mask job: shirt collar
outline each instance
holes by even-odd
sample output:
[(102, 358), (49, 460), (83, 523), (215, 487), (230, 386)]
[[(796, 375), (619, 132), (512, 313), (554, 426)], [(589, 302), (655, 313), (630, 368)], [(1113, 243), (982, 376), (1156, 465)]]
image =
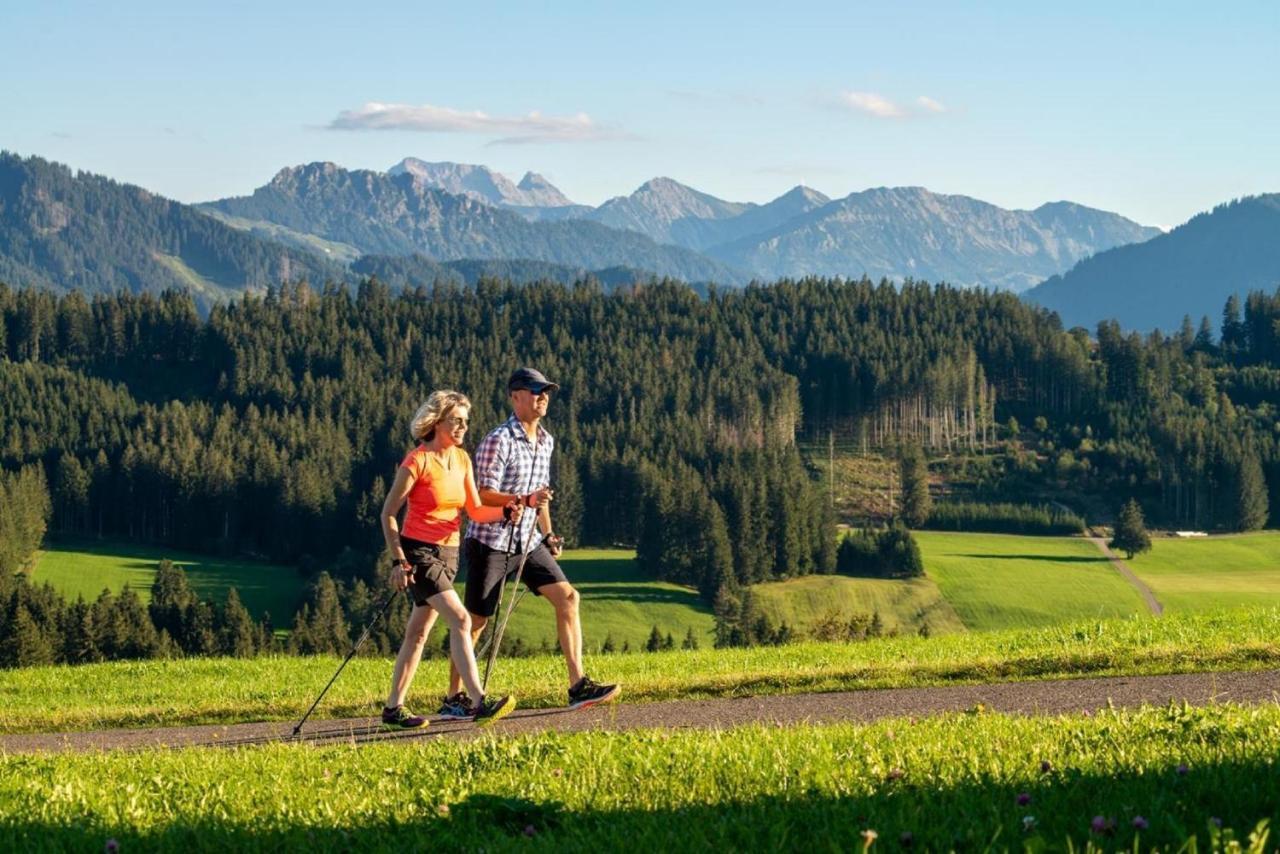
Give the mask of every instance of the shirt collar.
[[(514, 437), (529, 442), (528, 437), (521, 423), (513, 412), (508, 419), (506, 425)], [(549, 438), (550, 435), (540, 422), (537, 428), (537, 440), (539, 444)]]

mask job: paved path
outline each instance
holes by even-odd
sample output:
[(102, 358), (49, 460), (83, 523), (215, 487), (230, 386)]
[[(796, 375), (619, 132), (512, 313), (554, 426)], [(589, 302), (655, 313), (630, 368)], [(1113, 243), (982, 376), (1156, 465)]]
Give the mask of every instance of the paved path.
[(1099, 537), (1088, 537), (1109, 560), (1113, 566), (1139, 593), (1154, 616), (1161, 616), (1163, 612), (1163, 607), (1156, 598), (1150, 588), (1140, 579), (1136, 576), (1123, 560), (1110, 549), (1105, 538)]
[[(925, 688), (883, 689), (850, 692), (631, 704), (620, 703), (571, 712), (563, 709), (519, 710), (490, 728), (478, 729), (473, 724), (436, 719), (424, 730), (382, 733), (370, 717), (309, 723), (302, 739), (315, 744), (474, 737), (485, 732), (500, 735), (546, 732), (572, 732), (650, 728), (719, 728), (755, 723), (782, 725), (844, 721), (866, 722), (882, 718), (932, 715), (973, 709), (979, 704), (993, 712), (1049, 715), (1103, 709), (1109, 705), (1124, 708), (1184, 701), (1195, 704), (1225, 701), (1256, 704), (1280, 702), (1280, 670), (1054, 680)], [(293, 722), (0, 736), (0, 756), (9, 753), (78, 751), (203, 746), (233, 747), (289, 741)]]

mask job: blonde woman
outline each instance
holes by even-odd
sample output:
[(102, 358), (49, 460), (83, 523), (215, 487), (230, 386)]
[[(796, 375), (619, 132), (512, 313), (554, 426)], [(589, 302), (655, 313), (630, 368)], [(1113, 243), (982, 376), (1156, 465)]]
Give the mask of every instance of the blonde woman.
[[(426, 638), (437, 614), (442, 615), (450, 631), (450, 654), (468, 695), (467, 716), (480, 724), (492, 723), (515, 708), (514, 697), (484, 697), (474, 656), (470, 616), (452, 585), (458, 569), (459, 532), (462, 509), (475, 522), (518, 521), (522, 509), (515, 501), (503, 506), (483, 506), (478, 495), (469, 455), (460, 447), (469, 425), (470, 399), (457, 391), (434, 390), (412, 418), (411, 433), (418, 445), (403, 458), (380, 513), (384, 537), (393, 557), (389, 582), (398, 590), (409, 589), (415, 605), (407, 624), (405, 638), (395, 663), (389, 696), (381, 715), (384, 726), (405, 729), (423, 726), (428, 720), (405, 709), (404, 698), (419, 663)], [(396, 518), (407, 501), (402, 532)]]

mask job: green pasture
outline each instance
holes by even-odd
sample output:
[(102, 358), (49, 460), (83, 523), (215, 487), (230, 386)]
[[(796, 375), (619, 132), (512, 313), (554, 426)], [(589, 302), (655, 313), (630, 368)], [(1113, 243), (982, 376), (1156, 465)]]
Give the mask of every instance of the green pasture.
[(118, 594), (127, 585), (147, 603), (159, 560), (167, 558), (183, 569), (192, 587), (202, 599), (224, 602), (228, 588), (235, 587), (247, 608), (257, 618), (269, 611), (276, 626), (288, 626), (304, 595), (305, 580), (291, 567), (247, 560), (223, 559), (168, 548), (129, 543), (83, 542), (50, 545), (41, 552), (31, 577), (36, 584), (47, 582), (69, 599), (82, 595), (87, 602), (96, 599), (105, 587)]
[(919, 543), (928, 577), (934, 581), (966, 627), (973, 631), (1038, 626), (1080, 619), (1121, 617), (1149, 613), (1142, 599), (1090, 542), (1077, 538), (921, 531), (913, 533)]
[(527, 851), (682, 850), (1061, 850), (1270, 851), (1269, 826), (1280, 820), (1275, 784), (1280, 708), (1226, 706), (1197, 709), (1176, 706), (1048, 718), (975, 713), (839, 725), (503, 736), (499, 730), (468, 741), (421, 737), (359, 747), (303, 745), (0, 757), (0, 847), (5, 850), (358, 851), (449, 850)]
[[(799, 694), (826, 691), (1109, 675), (1280, 667), (1280, 608), (1075, 623), (1037, 628), (923, 637), (906, 635), (854, 643), (797, 643), (784, 646), (609, 655), (586, 654), (586, 668), (597, 680), (622, 682), (625, 701), (639, 702), (688, 698)], [(339, 658), (280, 656), (250, 659), (194, 658), (0, 670), (0, 733), (297, 719), (338, 667)], [(564, 705), (565, 674), (562, 656), (554, 654), (499, 660), (490, 683), (495, 690), (514, 693), (523, 707), (552, 707)], [(354, 658), (316, 712), (317, 719), (375, 714), (385, 696), (393, 663), (390, 656)], [(423, 661), (409, 695), (410, 707), (432, 708), (446, 683), (447, 662), (440, 658)]]
[(845, 621), (854, 616), (879, 613), (886, 630), (914, 634), (925, 624), (932, 634), (965, 631), (965, 627), (950, 604), (943, 598), (936, 584), (928, 578), (898, 580), (815, 575), (784, 581), (752, 586), (760, 610), (778, 624), (785, 622), (800, 633), (808, 632), (812, 625), (827, 615), (835, 614)]
[(1125, 562), (1151, 589), (1166, 611), (1200, 611), (1228, 607), (1280, 605), (1280, 532), (1270, 532), (1201, 538), (1153, 538), (1152, 551)]
[[(622, 651), (625, 644), (631, 652), (642, 650), (655, 624), (663, 636), (670, 634), (678, 647), (691, 628), (700, 647), (710, 646), (714, 640), (714, 615), (694, 589), (656, 580), (643, 572), (634, 560), (635, 552), (628, 550), (579, 549), (565, 552), (560, 561), (567, 577), (581, 595), (580, 611), (585, 651), (597, 651), (611, 637), (617, 651)], [(521, 639), (530, 648), (558, 650), (554, 610), (546, 600), (527, 592), (520, 600), (507, 629), (507, 636)], [(442, 637), (443, 627), (433, 629), (433, 640)], [(466, 589), (464, 582), (458, 585), (460, 594)]]

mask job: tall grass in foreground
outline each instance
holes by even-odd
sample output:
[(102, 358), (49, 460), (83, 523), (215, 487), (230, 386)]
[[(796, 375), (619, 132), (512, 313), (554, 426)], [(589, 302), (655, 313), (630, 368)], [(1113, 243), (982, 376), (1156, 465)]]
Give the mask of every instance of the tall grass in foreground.
[(702, 731), (560, 734), (517, 737), (488, 736), (469, 742), (430, 739), (364, 746), (290, 746), (0, 758), (0, 849), (98, 850), (114, 839), (122, 850), (569, 850), (922, 850), (1220, 849), (1231, 838), (1246, 842), (1257, 831), (1255, 850), (1268, 850), (1263, 822), (1280, 822), (1276, 760), (1280, 737), (1280, 708), (1274, 707), (1170, 707), (1052, 718), (970, 714), (859, 725)]
[[(587, 670), (598, 679), (623, 682), (625, 701), (777, 694), (1080, 676), (1242, 669), (1280, 665), (1280, 608), (1208, 614), (1086, 622), (1054, 627), (931, 637), (897, 637), (851, 644), (807, 643), (773, 647), (588, 656)], [(0, 733), (291, 719), (298, 717), (337, 668), (338, 658), (324, 656), (122, 662), (0, 671)], [(566, 680), (563, 660), (557, 655), (499, 661), (491, 682), (494, 691), (513, 692), (525, 708), (563, 705)], [(386, 695), (392, 660), (356, 658), (350, 663), (319, 709), (316, 718), (372, 714)], [(445, 662), (429, 661), (420, 668), (409, 698), (417, 708), (432, 708), (445, 688)]]

